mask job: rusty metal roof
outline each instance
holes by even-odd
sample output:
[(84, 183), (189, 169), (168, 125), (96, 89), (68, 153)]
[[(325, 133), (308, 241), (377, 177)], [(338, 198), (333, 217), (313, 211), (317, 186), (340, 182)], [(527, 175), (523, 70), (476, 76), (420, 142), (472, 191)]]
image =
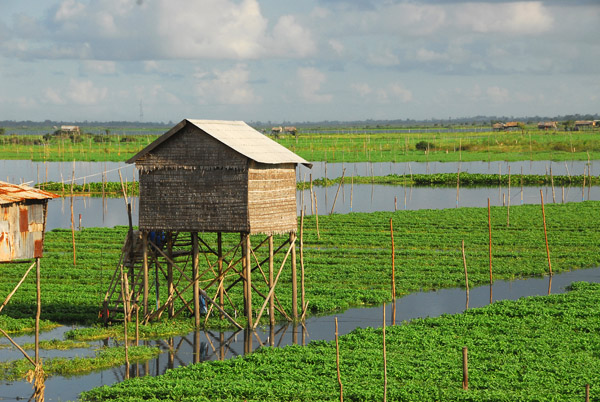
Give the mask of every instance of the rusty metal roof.
[(241, 154), (259, 163), (272, 164), (293, 163), (302, 164), (310, 168), (312, 164), (294, 153), (251, 127), (242, 121), (201, 120), (189, 119), (185, 119), (155, 141), (146, 147), (133, 157), (126, 162), (133, 163), (138, 159), (154, 149), (183, 128), (188, 124), (192, 124), (204, 132), (220, 142)]
[(55, 194), (42, 190), (31, 187), (27, 185), (18, 185), (0, 181), (0, 205), (21, 202), (27, 200), (40, 200), (58, 198), (59, 196)]

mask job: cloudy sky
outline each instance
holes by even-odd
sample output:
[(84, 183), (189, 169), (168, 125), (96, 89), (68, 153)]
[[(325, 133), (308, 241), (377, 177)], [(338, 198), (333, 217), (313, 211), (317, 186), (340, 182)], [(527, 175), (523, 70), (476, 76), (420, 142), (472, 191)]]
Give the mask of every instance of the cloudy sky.
[(484, 1), (438, 0), (422, 1), (384, 0), (0, 0), (0, 120), (126, 121), (177, 122), (184, 118), (229, 119), (251, 121), (295, 122), (333, 120), (458, 118), (480, 115), (520, 116), (600, 113), (600, 1)]

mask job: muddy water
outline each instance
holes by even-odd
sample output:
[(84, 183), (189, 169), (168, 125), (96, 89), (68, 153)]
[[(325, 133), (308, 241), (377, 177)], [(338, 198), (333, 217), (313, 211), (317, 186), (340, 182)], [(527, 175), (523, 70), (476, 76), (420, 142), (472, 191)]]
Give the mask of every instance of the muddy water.
[[(334, 340), (334, 319), (338, 317), (339, 333), (345, 334), (358, 327), (380, 327), (383, 322), (383, 308), (379, 307), (350, 309), (339, 315), (309, 318), (304, 325), (283, 324), (272, 328), (268, 327), (260, 328), (255, 332), (220, 332), (202, 331), (159, 341), (146, 342), (147, 345), (160, 347), (164, 352), (157, 358), (142, 364), (130, 365), (129, 377), (163, 374), (167, 369), (202, 361), (226, 359), (251, 352), (263, 346), (273, 346), (280, 347), (292, 344), (305, 344), (314, 340)], [(396, 300), (396, 324), (416, 318), (431, 317), (462, 312), (467, 308), (465, 290), (457, 288), (415, 293)], [(101, 372), (70, 378), (52, 376), (46, 382), (46, 401), (73, 400), (83, 391), (96, 387), (122, 381), (126, 372), (125, 367), (118, 367)], [(484, 306), (490, 303), (490, 292), (494, 301), (520, 298), (525, 296), (546, 295), (550, 284), (549, 277), (509, 281), (496, 281), (490, 291), (489, 285), (470, 289), (469, 308)], [(556, 275), (552, 278), (551, 289), (552, 294), (563, 293), (569, 284), (576, 281), (600, 282), (600, 268), (573, 271)], [(9, 382), (0, 383), (0, 400), (17, 400), (31, 397), (31, 385), (25, 381)], [(83, 356), (92, 353), (87, 348), (65, 352), (43, 352), (43, 357), (52, 355)], [(63, 327), (41, 337), (50, 339), (60, 337), (68, 328)], [(387, 325), (392, 325), (393, 317), (390, 303), (386, 308)], [(2, 349), (2, 359), (14, 359), (13, 351)], [(17, 337), (19, 343), (32, 342), (32, 336)], [(111, 340), (99, 341), (95, 346), (116, 344)]]

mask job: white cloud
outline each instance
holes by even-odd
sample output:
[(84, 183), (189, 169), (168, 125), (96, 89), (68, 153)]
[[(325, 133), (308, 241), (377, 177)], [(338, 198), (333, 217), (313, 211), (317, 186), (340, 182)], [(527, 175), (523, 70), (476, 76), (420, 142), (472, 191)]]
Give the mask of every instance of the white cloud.
[(499, 86), (494, 86), (487, 88), (486, 93), (488, 97), (492, 102), (499, 103), (503, 103), (509, 101), (510, 97), (509, 98), (509, 93), (507, 89), (498, 87)]
[(217, 103), (226, 104), (247, 104), (260, 103), (262, 98), (254, 94), (253, 90), (248, 81), (250, 74), (245, 64), (239, 64), (232, 68), (227, 70), (215, 70), (210, 74), (200, 71), (193, 76), (200, 81), (196, 85), (196, 91), (200, 102), (204, 104), (214, 104), (216, 99)]
[(369, 85), (365, 83), (355, 83), (351, 85), (351, 88), (355, 91), (362, 97), (364, 97), (368, 95), (373, 92), (373, 91)]
[(333, 97), (331, 94), (326, 94), (320, 93), (322, 84), (326, 82), (326, 78), (325, 74), (313, 67), (302, 67), (297, 69), (297, 75), (299, 87), (299, 92), (303, 99), (310, 103), (328, 103), (332, 101)]
[(412, 91), (409, 90), (405, 88), (403, 84), (397, 83), (393, 83), (390, 87), (390, 93), (392, 94), (402, 102), (407, 103), (405, 102), (410, 102), (412, 99)]
[(344, 45), (338, 40), (334, 39), (330, 39), (328, 42), (328, 43), (330, 47), (334, 52), (335, 54), (339, 56), (342, 55), (342, 54), (344, 50)]
[(269, 46), (271, 51), (278, 55), (283, 55), (292, 58), (309, 56), (315, 52), (316, 46), (309, 31), (300, 25), (292, 15), (283, 15), (277, 22), (272, 33), (272, 44)]
[(84, 73), (91, 74), (108, 75), (116, 73), (116, 62), (112, 61), (86, 60), (82, 62), (82, 70)]
[(57, 105), (67, 105), (69, 102), (78, 105), (93, 105), (102, 103), (106, 99), (108, 92), (108, 88), (100, 88), (95, 86), (91, 80), (84, 80), (70, 79), (66, 88), (46, 88), (43, 93), (44, 102)]
[(458, 26), (477, 33), (518, 34), (538, 34), (548, 31), (552, 26), (555, 21), (542, 2), (538, 1), (533, 1), (529, 2), (480, 3), (466, 3), (460, 4), (454, 7), (454, 12), (453, 19)]

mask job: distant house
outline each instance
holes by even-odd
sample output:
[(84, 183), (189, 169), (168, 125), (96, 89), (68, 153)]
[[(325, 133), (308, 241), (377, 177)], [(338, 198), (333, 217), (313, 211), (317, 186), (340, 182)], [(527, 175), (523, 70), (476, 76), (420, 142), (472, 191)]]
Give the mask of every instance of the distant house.
[(515, 121), (511, 121), (504, 124), (504, 129), (507, 130), (511, 130), (520, 129), (520, 122)]
[(504, 124), (499, 122), (493, 124), (492, 127), (493, 130), (498, 131), (504, 130)]
[(499, 122), (492, 125), (493, 130), (500, 131), (505, 131), (519, 129), (521, 128), (521, 124), (520, 122), (512, 121), (513, 122), (509, 122), (503, 123)]
[(545, 122), (539, 122), (537, 126), (539, 130), (556, 130), (557, 128), (557, 122), (553, 121), (549, 121)]
[(594, 128), (596, 126), (595, 121), (588, 120), (586, 121), (575, 121), (574, 126), (576, 131), (586, 130)]
[(80, 134), (80, 130), (79, 126), (62, 125), (60, 129), (62, 135), (63, 134)]
[(296, 135), (297, 133), (297, 128), (293, 126), (287, 126), (283, 128), (284, 132), (289, 134)]
[(283, 132), (283, 128), (280, 126), (278, 127), (272, 127), (271, 132), (273, 134), (281, 134)]

